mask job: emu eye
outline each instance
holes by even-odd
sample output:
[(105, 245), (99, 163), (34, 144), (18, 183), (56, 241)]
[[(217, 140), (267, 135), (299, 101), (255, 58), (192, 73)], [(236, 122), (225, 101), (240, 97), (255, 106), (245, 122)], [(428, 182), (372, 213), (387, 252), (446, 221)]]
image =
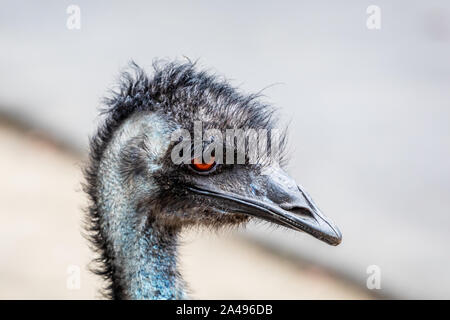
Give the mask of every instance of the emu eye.
[(201, 173), (206, 173), (212, 171), (216, 166), (215, 157), (212, 156), (209, 163), (202, 162), (202, 160), (197, 158), (192, 159), (190, 167), (195, 171)]

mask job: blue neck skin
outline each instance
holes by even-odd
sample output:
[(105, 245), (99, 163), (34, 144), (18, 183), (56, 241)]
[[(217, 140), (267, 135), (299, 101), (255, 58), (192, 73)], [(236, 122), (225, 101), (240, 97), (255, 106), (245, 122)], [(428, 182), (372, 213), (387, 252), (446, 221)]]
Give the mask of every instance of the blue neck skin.
[(120, 256), (124, 257), (121, 263), (123, 263), (125, 275), (125, 286), (128, 299), (186, 299), (182, 281), (177, 270), (177, 261), (176, 257), (177, 251), (177, 235), (175, 231), (161, 230), (147, 226), (142, 230), (133, 229), (128, 226), (124, 225), (124, 229), (129, 230), (128, 234), (125, 233), (123, 238), (119, 240), (120, 246)]
[(102, 185), (103, 195), (99, 200), (99, 208), (103, 214), (102, 231), (108, 240), (109, 246), (112, 250), (114, 255), (112, 263), (116, 272), (114, 279), (119, 279), (120, 286), (124, 289), (125, 297), (129, 299), (186, 299), (183, 283), (177, 269), (177, 231), (155, 225), (149, 222), (150, 212), (139, 214), (135, 211), (135, 199), (140, 197), (143, 188), (134, 189), (130, 191), (124, 190), (122, 183), (115, 183), (114, 177), (104, 177)]
[[(99, 181), (97, 206), (102, 216), (101, 226), (102, 232), (108, 243), (108, 248), (113, 254), (114, 281), (124, 290), (120, 296), (129, 299), (185, 299), (184, 284), (177, 270), (177, 231), (162, 227), (157, 227), (155, 223), (150, 221), (152, 216), (152, 212), (138, 213), (136, 209), (140, 199), (145, 199), (154, 192), (155, 184), (152, 178), (137, 178), (128, 183), (124, 183), (121, 175), (119, 166), (122, 148), (127, 145), (131, 138), (136, 137), (144, 130), (156, 147), (152, 150), (153, 154), (165, 152), (155, 148), (163, 148), (167, 140), (164, 136), (163, 127), (158, 128), (158, 119), (150, 115), (136, 119), (131, 119), (116, 133), (109, 146), (105, 151), (98, 172)], [(152, 124), (151, 130), (146, 124)]]

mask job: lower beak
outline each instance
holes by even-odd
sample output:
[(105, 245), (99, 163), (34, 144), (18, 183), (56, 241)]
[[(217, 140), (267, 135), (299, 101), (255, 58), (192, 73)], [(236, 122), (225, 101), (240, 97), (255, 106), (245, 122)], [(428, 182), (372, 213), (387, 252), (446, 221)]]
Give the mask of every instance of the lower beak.
[(278, 170), (265, 178), (253, 187), (259, 189), (263, 188), (265, 190), (258, 190), (259, 196), (252, 197), (244, 196), (238, 194), (225, 192), (218, 190), (207, 190), (193, 187), (191, 190), (197, 193), (218, 198), (230, 203), (230, 207), (233, 207), (233, 211), (245, 214), (284, 226), (294, 230), (306, 232), (314, 237), (331, 245), (337, 245), (342, 241), (342, 236), (339, 230), (330, 219), (324, 216), (306, 192), (300, 187), (282, 170)]

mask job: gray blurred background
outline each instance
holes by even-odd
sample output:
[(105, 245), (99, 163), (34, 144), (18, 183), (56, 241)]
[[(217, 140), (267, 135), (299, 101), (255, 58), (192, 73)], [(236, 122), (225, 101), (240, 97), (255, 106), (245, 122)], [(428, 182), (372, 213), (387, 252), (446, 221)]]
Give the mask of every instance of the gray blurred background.
[[(294, 260), (298, 258), (320, 266), (362, 288), (366, 288), (367, 268), (376, 264), (381, 272), (381, 288), (372, 293), (383, 297), (406, 298), (450, 298), (450, 232), (450, 2), (445, 0), (427, 1), (236, 1), (38, 1), (2, 1), (0, 7), (0, 115), (16, 119), (42, 131), (83, 154), (87, 151), (88, 136), (95, 128), (100, 100), (114, 83), (120, 71), (132, 59), (150, 72), (153, 58), (181, 59), (185, 56), (199, 60), (199, 65), (225, 76), (246, 91), (255, 92), (264, 88), (265, 100), (279, 107), (282, 120), (290, 126), (290, 171), (296, 180), (306, 188), (327, 216), (332, 217), (343, 233), (343, 243), (334, 249), (308, 236), (261, 225), (251, 226), (241, 234), (246, 240), (279, 252)], [(81, 30), (71, 30), (66, 27), (67, 6), (77, 4), (81, 10)], [(381, 30), (369, 30), (366, 25), (368, 5), (377, 5), (381, 10)], [(2, 260), (0, 277), (7, 278), (6, 260)], [(2, 154), (12, 151), (2, 145)]]

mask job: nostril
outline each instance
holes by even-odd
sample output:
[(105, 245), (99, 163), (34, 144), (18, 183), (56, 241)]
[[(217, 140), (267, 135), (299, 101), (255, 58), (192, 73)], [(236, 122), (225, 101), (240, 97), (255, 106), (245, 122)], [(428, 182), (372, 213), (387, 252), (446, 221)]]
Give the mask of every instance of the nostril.
[(281, 207), (281, 208), (294, 214), (298, 216), (303, 217), (314, 218), (314, 216), (312, 212), (308, 209), (306, 208), (293, 205), (285, 204), (283, 204), (279, 206)]

